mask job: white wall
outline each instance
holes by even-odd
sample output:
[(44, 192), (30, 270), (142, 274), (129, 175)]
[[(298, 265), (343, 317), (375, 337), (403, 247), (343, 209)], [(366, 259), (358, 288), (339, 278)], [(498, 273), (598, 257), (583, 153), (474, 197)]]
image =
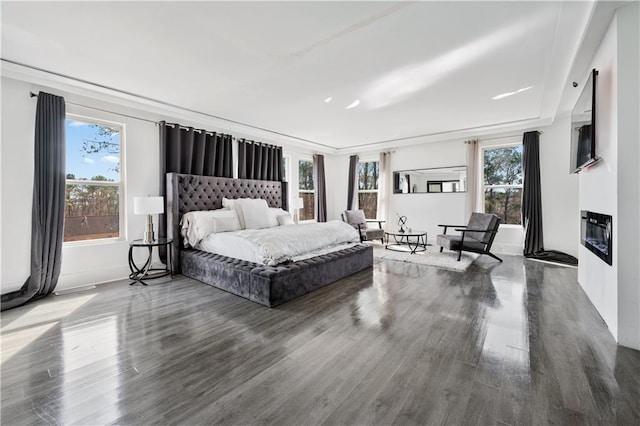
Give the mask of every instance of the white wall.
[(619, 228), (617, 247), (618, 259), (618, 337), (620, 344), (640, 349), (640, 211), (640, 174), (639, 170), (640, 160), (640, 5), (635, 2), (618, 10), (618, 43), (617, 47), (618, 95), (617, 121), (618, 133), (618, 167), (617, 171), (618, 191), (617, 207)]
[[(617, 21), (615, 17), (603, 39), (590, 68), (598, 69), (596, 92), (597, 105), (596, 116), (596, 151), (598, 156), (602, 158), (601, 162), (579, 173), (579, 206), (581, 210), (588, 210), (613, 216), (613, 240), (616, 245), (619, 226), (617, 211), (617, 63), (616, 55), (617, 43)], [(618, 296), (617, 273), (618, 251), (615, 245), (613, 251), (613, 263), (611, 267), (580, 244), (579, 256), (578, 280), (616, 339), (618, 328)]]
[(87, 90), (76, 92), (71, 88), (52, 83), (54, 87), (3, 77), (1, 81), (2, 87), (2, 131), (1, 184), (2, 218), (1, 284), (0, 290), (3, 294), (20, 288), (30, 272), (31, 203), (33, 180), (34, 148), (33, 143), (36, 100), (29, 97), (30, 90), (36, 93), (40, 90), (63, 96), (67, 102), (67, 112), (123, 124), (125, 128), (123, 147), (124, 165), (121, 169), (125, 182), (125, 224), (122, 240), (107, 242), (86, 242), (63, 245), (61, 272), (57, 288), (59, 290), (124, 278), (129, 274), (127, 259), (129, 240), (141, 237), (144, 227), (145, 217), (132, 215), (132, 197), (140, 195), (153, 195), (158, 193), (159, 156), (158, 128), (155, 124), (70, 104), (75, 103), (145, 118), (155, 121), (165, 120), (195, 127), (227, 132), (239, 137), (245, 137), (283, 146), (285, 154), (292, 156), (292, 197), (297, 196), (297, 159), (303, 156), (310, 157), (313, 153), (309, 148), (293, 146), (288, 142), (253, 135), (249, 132), (230, 131), (222, 124), (204, 119), (194, 114), (184, 114), (179, 117), (122, 106), (117, 98), (105, 103), (103, 95), (94, 97), (87, 96)]
[(613, 265), (609, 266), (583, 247), (579, 251), (579, 282), (607, 324), (611, 332), (621, 345), (640, 349), (640, 270), (639, 266), (640, 240), (640, 175), (638, 168), (640, 157), (640, 82), (640, 9), (637, 1), (619, 8), (592, 62), (592, 67), (598, 69), (596, 109), (596, 143), (597, 155), (602, 158), (601, 162), (579, 174), (579, 208), (613, 215)]
[(540, 173), (542, 193), (543, 230), (545, 250), (558, 250), (578, 257), (578, 252), (580, 225), (578, 203), (578, 176), (569, 173), (570, 143), (570, 132), (571, 120), (568, 114), (562, 117), (557, 118), (551, 126), (541, 128), (540, 143)]

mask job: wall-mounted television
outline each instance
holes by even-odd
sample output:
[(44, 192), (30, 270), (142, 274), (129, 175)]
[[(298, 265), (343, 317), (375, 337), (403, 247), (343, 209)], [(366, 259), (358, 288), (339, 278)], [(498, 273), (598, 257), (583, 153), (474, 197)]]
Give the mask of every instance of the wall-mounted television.
[(570, 173), (578, 173), (583, 169), (597, 162), (599, 159), (596, 155), (596, 80), (598, 73), (597, 69), (593, 69), (571, 113), (571, 140)]

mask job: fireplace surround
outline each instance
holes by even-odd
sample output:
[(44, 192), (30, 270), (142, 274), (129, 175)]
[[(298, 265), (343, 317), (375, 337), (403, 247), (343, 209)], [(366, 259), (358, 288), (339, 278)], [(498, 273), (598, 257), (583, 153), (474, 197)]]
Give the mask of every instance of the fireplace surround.
[(597, 256), (608, 264), (612, 266), (612, 216), (585, 210), (581, 210), (581, 244)]

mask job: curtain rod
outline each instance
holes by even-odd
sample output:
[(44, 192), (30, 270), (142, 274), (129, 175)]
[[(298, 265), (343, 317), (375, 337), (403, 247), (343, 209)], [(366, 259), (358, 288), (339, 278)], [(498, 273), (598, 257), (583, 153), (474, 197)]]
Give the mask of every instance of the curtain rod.
[[(76, 103), (65, 100), (65, 103), (81, 107), (99, 111), (116, 115), (138, 120), (155, 124), (156, 126), (160, 125), (160, 122), (144, 118), (126, 114), (104, 109), (81, 104)], [(184, 126), (174, 123), (165, 123), (165, 124), (171, 127), (179, 126), (182, 129), (189, 130), (193, 130), (194, 132), (212, 134), (219, 134), (225, 136), (231, 136), (233, 141), (237, 138), (231, 135), (217, 132), (209, 131), (202, 129), (198, 129), (191, 127)], [(30, 91), (30, 98), (37, 97), (39, 95)]]
[[(121, 113), (104, 109), (99, 108), (81, 104), (68, 101), (65, 100), (65, 103), (81, 107), (95, 110), (116, 115), (134, 119), (151, 123), (158, 125), (158, 122), (144, 118), (139, 117)], [(30, 91), (30, 98), (37, 97), (39, 95)]]
[[(184, 130), (191, 130), (195, 132), (208, 134), (213, 135), (215, 135), (228, 136), (232, 138), (232, 140), (236, 140), (237, 138), (235, 136), (228, 134), (212, 131), (210, 131), (202, 129), (195, 129), (197, 128), (181, 125), (177, 123), (172, 123), (164, 122), (166, 126), (172, 127), (173, 128), (177, 127)], [(156, 125), (160, 125), (160, 122), (155, 122)]]
[[(506, 139), (520, 136), (520, 134), (513, 134), (515, 135), (510, 135), (500, 136), (489, 138), (480, 138), (482, 137), (475, 138), (468, 140), (463, 141), (464, 144), (469, 144), (470, 142), (474, 140), (481, 141), (489, 141), (502, 139)], [(536, 130), (534, 131), (541, 135), (544, 133), (543, 131)]]

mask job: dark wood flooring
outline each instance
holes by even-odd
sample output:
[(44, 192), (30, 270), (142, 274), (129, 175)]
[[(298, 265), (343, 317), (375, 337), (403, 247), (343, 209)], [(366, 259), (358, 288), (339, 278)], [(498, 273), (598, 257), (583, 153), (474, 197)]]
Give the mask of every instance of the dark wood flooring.
[(377, 262), (375, 267), (272, 310), (184, 277), (145, 286), (129, 286), (127, 281), (100, 286), (94, 290), (52, 297), (2, 314), (1, 420), (3, 425), (58, 424), (350, 424), (469, 424), (494, 425), (563, 424), (640, 424), (640, 352), (617, 346), (601, 319), (576, 282), (576, 270), (506, 256), (502, 265), (484, 256), (465, 273), (450, 272), (426, 266), (388, 261)]

